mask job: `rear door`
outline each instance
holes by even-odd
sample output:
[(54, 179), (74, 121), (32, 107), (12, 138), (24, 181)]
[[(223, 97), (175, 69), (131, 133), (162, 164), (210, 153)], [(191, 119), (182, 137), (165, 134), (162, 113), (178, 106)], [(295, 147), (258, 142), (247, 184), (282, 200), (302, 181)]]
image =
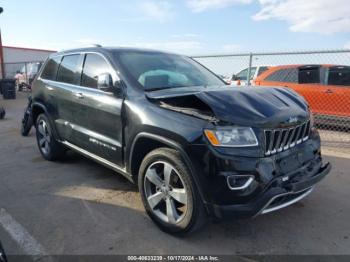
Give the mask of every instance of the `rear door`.
[[(52, 120), (54, 121), (59, 118), (58, 112), (57, 101), (58, 88), (56, 86), (56, 79), (58, 70), (62, 57), (63, 56), (57, 56), (51, 58), (46, 62), (41, 74), (35, 84), (32, 91), (35, 95), (37, 102), (45, 104), (50, 114)], [(38, 84), (41, 88), (35, 89)], [(42, 94), (38, 93), (41, 90), (43, 90)]]
[(80, 87), (76, 89), (76, 102), (78, 105), (75, 112), (76, 116), (76, 124), (72, 129), (78, 139), (76, 145), (96, 155), (114, 163), (120, 166), (122, 165), (122, 121), (121, 114), (123, 98), (117, 96), (111, 92), (102, 91), (97, 88), (97, 77), (102, 74), (109, 73), (112, 77), (114, 83), (118, 77), (108, 60), (102, 54), (94, 53), (88, 53), (84, 55), (84, 61), (81, 74), (81, 82)]
[(327, 88), (325, 84), (325, 68), (318, 66), (304, 66), (298, 68), (298, 84), (295, 85), (293, 89), (303, 96), (306, 99), (310, 106), (311, 111), (316, 114), (327, 114), (327, 110), (331, 107), (329, 97), (327, 93)]
[(71, 142), (76, 142), (77, 138), (73, 132), (73, 126), (76, 125), (76, 117), (77, 103), (78, 99), (76, 96), (76, 90), (80, 82), (80, 74), (82, 59), (82, 54), (71, 54), (63, 56), (63, 57), (58, 70), (56, 81), (52, 83), (54, 86), (55, 97), (55, 101), (57, 109), (57, 116), (55, 120), (56, 124), (60, 137), (64, 140)]
[(324, 91), (327, 97), (328, 103), (327, 113), (333, 115), (350, 117), (350, 67), (346, 66), (335, 66), (327, 69), (326, 78), (327, 79), (326, 86), (326, 90)]

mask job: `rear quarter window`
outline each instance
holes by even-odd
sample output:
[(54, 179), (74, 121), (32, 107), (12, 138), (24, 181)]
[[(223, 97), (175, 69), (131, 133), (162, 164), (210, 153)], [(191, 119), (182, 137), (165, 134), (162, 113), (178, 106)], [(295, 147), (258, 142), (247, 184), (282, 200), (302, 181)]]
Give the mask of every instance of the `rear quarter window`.
[(57, 73), (59, 65), (61, 58), (62, 57), (56, 57), (49, 59), (45, 65), (45, 66), (42, 72), (41, 77), (42, 78), (48, 80), (55, 80), (56, 78)]
[(292, 69), (288, 69), (288, 73), (285, 77), (284, 82), (293, 83), (298, 83), (298, 69), (296, 68), (290, 68)]
[(331, 85), (346, 86), (350, 86), (350, 67), (338, 67), (336, 68), (331, 68), (329, 69), (328, 80), (328, 84)]

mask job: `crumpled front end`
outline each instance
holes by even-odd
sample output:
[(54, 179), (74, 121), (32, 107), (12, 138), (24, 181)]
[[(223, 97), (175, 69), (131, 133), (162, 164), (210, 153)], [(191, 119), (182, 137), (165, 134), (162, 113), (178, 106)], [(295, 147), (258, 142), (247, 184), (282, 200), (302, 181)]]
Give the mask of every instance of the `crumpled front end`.
[(329, 173), (331, 166), (323, 163), (320, 150), (320, 137), (313, 125), (308, 105), (302, 97), (290, 90), (282, 88), (256, 88), (252, 87), (242, 88), (223, 87), (219, 88), (202, 88), (194, 87), (181, 90), (165, 90), (152, 92), (147, 95), (149, 99), (163, 108), (206, 120), (208, 125), (203, 126), (203, 134), (201, 138), (194, 139), (187, 148), (187, 152), (194, 165), (201, 188), (205, 195), (205, 203), (209, 212), (218, 217), (233, 217), (238, 218), (249, 217), (277, 210), (299, 201), (310, 193), (317, 182), (321, 180)]
[[(322, 160), (320, 149), (320, 139), (317, 131), (313, 128), (307, 140), (288, 149), (271, 155), (260, 157), (243, 157), (239, 156), (239, 150), (234, 149), (235, 153), (232, 155), (228, 155), (213, 148), (206, 150), (202, 157), (201, 163), (196, 166), (201, 166), (202, 180), (208, 199), (206, 204), (209, 212), (218, 218), (246, 218), (274, 211), (292, 204), (307, 196), (312, 190), (314, 186), (326, 176), (330, 172), (331, 166), (329, 163), (324, 164)], [(198, 158), (200, 153), (204, 148), (200, 146), (193, 146), (192, 158)]]

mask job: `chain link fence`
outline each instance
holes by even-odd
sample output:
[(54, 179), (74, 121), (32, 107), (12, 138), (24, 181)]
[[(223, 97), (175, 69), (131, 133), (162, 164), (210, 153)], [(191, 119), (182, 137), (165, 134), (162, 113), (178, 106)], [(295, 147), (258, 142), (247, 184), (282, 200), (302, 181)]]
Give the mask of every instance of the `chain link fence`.
[(235, 88), (242, 88), (247, 85), (276, 86), (291, 88), (300, 94), (307, 100), (314, 115), (316, 124), (321, 134), (323, 145), (350, 152), (350, 50), (332, 50), (330, 51), (286, 52), (213, 55), (194, 56), (193, 58), (211, 70)]

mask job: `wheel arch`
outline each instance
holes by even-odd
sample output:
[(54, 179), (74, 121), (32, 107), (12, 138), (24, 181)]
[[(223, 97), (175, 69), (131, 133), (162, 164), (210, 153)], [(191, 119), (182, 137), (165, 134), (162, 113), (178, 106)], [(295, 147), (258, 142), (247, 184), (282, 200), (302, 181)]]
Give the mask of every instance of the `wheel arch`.
[(47, 108), (41, 103), (37, 102), (33, 102), (32, 107), (32, 112), (33, 124), (36, 129), (36, 122), (39, 115), (44, 113), (47, 117), (49, 120), (51, 128), (52, 127), (54, 134), (55, 138), (59, 138), (57, 130), (53, 120), (48, 112)]
[(133, 181), (137, 183), (138, 174), (141, 163), (145, 156), (150, 152), (158, 148), (165, 147), (171, 148), (177, 150), (191, 171), (191, 175), (198, 191), (203, 202), (207, 202), (201, 186), (194, 166), (192, 163), (190, 158), (181, 144), (175, 141), (162, 136), (156, 135), (151, 133), (141, 132), (135, 137), (132, 143), (128, 159), (128, 168), (133, 180)]
[(48, 115), (45, 106), (40, 103), (35, 102), (35, 103), (32, 104), (32, 115), (34, 126), (37, 120), (37, 118), (40, 114), (45, 113), (47, 115)]

